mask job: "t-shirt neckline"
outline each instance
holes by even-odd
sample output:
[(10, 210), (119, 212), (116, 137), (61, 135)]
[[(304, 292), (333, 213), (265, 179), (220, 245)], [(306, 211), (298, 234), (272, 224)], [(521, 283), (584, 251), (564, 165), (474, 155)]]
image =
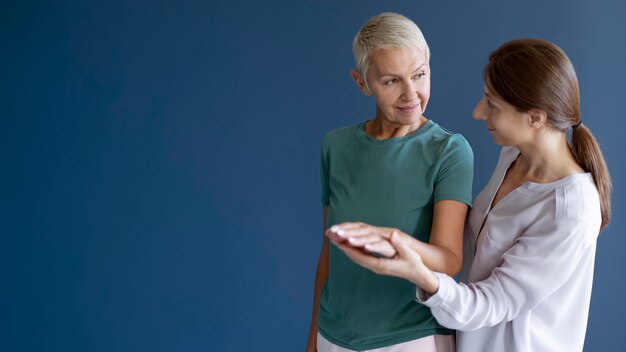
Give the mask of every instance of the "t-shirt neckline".
[(364, 142), (369, 144), (382, 145), (389, 145), (401, 143), (416, 138), (425, 133), (429, 130), (436, 125), (431, 119), (427, 119), (425, 123), (421, 125), (418, 129), (409, 134), (405, 136), (386, 139), (382, 140), (369, 136), (365, 131), (365, 125), (367, 121), (362, 122), (355, 126), (355, 131), (359, 139)]

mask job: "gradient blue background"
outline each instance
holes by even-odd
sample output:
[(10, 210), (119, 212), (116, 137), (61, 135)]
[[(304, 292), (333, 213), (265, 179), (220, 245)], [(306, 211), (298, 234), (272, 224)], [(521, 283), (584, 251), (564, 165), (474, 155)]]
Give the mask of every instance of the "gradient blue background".
[(373, 117), (374, 103), (359, 92), (348, 74), (352, 66), (351, 39), (365, 20), (381, 11), (396, 11), (408, 16), (420, 25), (432, 49), (432, 94), (426, 116), (466, 136), (475, 151), (475, 194), (483, 187), (495, 164), (498, 150), (481, 122), (471, 120), (471, 112), (482, 93), (481, 71), (489, 52), (508, 39), (527, 36), (547, 38), (562, 46), (576, 66), (581, 86), (583, 118), (602, 145), (615, 184), (612, 224), (599, 236), (595, 282), (585, 351), (618, 351), (626, 346), (626, 316), (624, 192), (626, 45), (626, 2), (622, 1), (343, 1), (105, 1), (1, 2), (0, 15), (0, 351), (303, 351), (309, 327), (314, 273), (323, 234), (319, 185), (319, 144), (326, 131)]

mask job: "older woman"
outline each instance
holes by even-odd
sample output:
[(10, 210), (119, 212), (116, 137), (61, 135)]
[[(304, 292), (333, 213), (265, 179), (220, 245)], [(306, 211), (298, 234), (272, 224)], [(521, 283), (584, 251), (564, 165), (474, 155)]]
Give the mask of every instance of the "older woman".
[[(460, 270), (462, 259), (462, 238), (463, 226), (471, 198), (473, 159), (471, 148), (461, 135), (449, 132), (424, 116), (430, 93), (429, 49), (420, 30), (412, 21), (398, 14), (383, 13), (367, 21), (357, 34), (353, 43), (356, 67), (351, 74), (361, 92), (375, 99), (376, 109), (373, 119), (329, 132), (322, 142), (321, 171), (325, 229), (336, 224), (357, 220), (380, 226), (397, 228), (414, 238), (413, 246), (432, 270), (454, 275)], [(316, 278), (313, 317), (307, 351), (347, 351), (357, 350), (396, 351), (450, 351), (454, 349), (453, 332), (437, 323), (426, 306), (414, 300), (415, 286), (406, 280), (376, 275), (356, 265), (337, 248), (328, 246), (328, 238), (324, 237)], [(385, 255), (383, 247), (379, 254)]]
[[(609, 222), (611, 182), (602, 154), (592, 134), (580, 120), (578, 83), (572, 64), (560, 48), (545, 40), (527, 39), (505, 43), (491, 55), (484, 72), (485, 94), (474, 110), (474, 118), (484, 121), (495, 142), (503, 147), (495, 170), (488, 184), (475, 200), (466, 229), (469, 269), (459, 285), (448, 275), (430, 267), (421, 253), (412, 249), (413, 238), (395, 230), (385, 231), (366, 224), (341, 224), (331, 227), (332, 238), (354, 261), (381, 274), (405, 278), (419, 287), (417, 299), (428, 307), (441, 325), (458, 330), (458, 351), (582, 351), (590, 302), (597, 234)], [(365, 253), (373, 244), (394, 258), (380, 259)], [(358, 248), (350, 243), (371, 244)], [(566, 137), (571, 130), (571, 143)]]

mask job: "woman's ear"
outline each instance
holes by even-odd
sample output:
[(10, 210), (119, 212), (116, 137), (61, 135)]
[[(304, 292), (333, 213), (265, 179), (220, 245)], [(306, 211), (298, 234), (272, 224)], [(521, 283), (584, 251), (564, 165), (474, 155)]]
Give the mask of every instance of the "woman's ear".
[(529, 112), (530, 126), (534, 128), (539, 128), (543, 127), (546, 123), (547, 119), (547, 114), (545, 111), (537, 109), (531, 109)]
[(367, 96), (371, 96), (372, 94), (369, 89), (369, 88), (366, 83), (365, 80), (357, 70), (353, 69), (352, 71), (351, 69), (351, 75), (358, 87), (362, 92), (364, 94)]

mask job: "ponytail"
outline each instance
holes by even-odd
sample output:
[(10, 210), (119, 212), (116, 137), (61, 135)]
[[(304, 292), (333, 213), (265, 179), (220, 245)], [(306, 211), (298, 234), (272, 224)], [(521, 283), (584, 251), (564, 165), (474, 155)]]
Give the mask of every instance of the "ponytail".
[(611, 206), (610, 202), (612, 186), (610, 176), (604, 159), (602, 153), (596, 140), (589, 129), (584, 124), (580, 124), (573, 126), (570, 146), (574, 157), (578, 164), (587, 172), (591, 173), (599, 193), (601, 210), (601, 229), (610, 224)]

